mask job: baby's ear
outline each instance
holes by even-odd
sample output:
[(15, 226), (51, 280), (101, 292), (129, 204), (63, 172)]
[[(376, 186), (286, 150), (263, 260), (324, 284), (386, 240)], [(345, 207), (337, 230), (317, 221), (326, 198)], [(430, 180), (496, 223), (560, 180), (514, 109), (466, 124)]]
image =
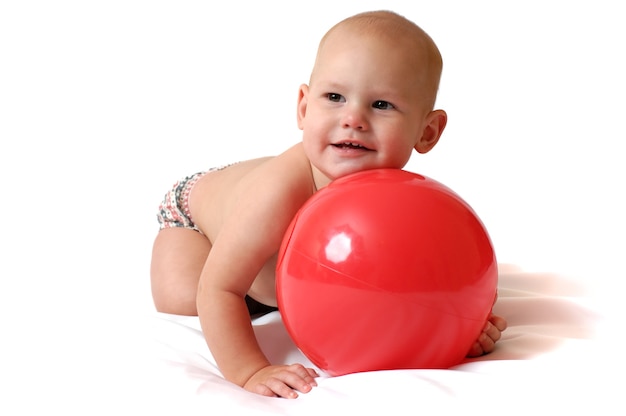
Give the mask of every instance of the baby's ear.
[(303, 123), (306, 113), (308, 101), (308, 96), (309, 88), (307, 84), (302, 84), (299, 89), (297, 105), (297, 121), (298, 127), (301, 131), (303, 128)]
[(437, 143), (447, 123), (447, 113), (443, 110), (433, 110), (426, 116), (425, 127), (420, 138), (415, 146), (415, 148), (418, 152), (423, 154), (429, 152)]

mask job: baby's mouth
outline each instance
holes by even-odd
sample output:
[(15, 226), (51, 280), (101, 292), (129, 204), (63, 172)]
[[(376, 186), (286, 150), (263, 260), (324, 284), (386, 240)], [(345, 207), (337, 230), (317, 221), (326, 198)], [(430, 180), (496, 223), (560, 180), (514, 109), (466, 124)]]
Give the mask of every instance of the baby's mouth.
[(334, 147), (342, 149), (348, 149), (367, 150), (372, 150), (360, 144), (352, 142), (339, 142), (341, 143), (332, 144)]

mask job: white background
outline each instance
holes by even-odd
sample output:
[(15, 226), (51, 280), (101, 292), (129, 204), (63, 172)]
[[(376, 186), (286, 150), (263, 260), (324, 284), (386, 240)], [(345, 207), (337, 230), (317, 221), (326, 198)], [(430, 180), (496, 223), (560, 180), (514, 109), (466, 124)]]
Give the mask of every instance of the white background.
[(425, 29), (439, 45), (445, 61), (438, 105), (449, 113), (449, 124), (438, 146), (428, 155), (416, 155), (406, 168), (434, 178), (454, 189), (473, 206), (490, 232), (500, 262), (514, 264), (525, 270), (565, 274), (603, 294), (615, 293), (622, 287), (625, 222), (623, 143), (626, 138), (624, 41), (626, 34), (618, 1), (352, 1), (266, 2), (128, 1), (17, 1), (0, 3), (0, 220), (0, 309), (6, 349), (35, 361), (55, 361), (59, 343), (83, 327), (87, 338), (108, 334), (94, 344), (116, 343), (117, 318), (150, 312), (149, 265), (152, 240), (157, 231), (156, 208), (163, 194), (178, 178), (209, 167), (279, 152), (301, 139), (294, 115), (298, 85), (307, 81), (319, 39), (335, 22), (360, 11), (385, 8), (402, 13)]

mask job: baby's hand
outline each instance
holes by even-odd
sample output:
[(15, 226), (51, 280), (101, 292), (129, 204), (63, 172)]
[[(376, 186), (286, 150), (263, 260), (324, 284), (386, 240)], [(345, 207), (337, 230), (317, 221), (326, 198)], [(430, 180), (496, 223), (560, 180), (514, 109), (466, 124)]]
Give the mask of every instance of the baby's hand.
[(319, 376), (317, 372), (311, 368), (307, 368), (299, 364), (294, 364), (290, 365), (277, 365), (265, 367), (260, 370), (249, 379), (243, 387), (247, 390), (262, 395), (271, 397), (294, 398), (298, 397), (297, 391), (303, 393), (307, 393), (313, 389), (317, 384), (314, 378)]
[(467, 354), (467, 357), (477, 357), (491, 352), (495, 349), (495, 344), (500, 338), (502, 333), (507, 327), (507, 321), (502, 317), (491, 314), (482, 332), (476, 341), (471, 347)]

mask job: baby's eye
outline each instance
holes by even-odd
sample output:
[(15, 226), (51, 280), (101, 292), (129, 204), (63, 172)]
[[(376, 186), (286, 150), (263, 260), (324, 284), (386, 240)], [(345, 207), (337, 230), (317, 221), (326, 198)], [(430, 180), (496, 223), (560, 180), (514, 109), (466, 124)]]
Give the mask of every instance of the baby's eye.
[(327, 96), (328, 100), (334, 102), (341, 102), (345, 101), (344, 97), (340, 94), (334, 93), (328, 93)]
[(371, 106), (377, 109), (381, 109), (386, 110), (395, 108), (392, 104), (386, 101), (382, 100), (376, 100)]

